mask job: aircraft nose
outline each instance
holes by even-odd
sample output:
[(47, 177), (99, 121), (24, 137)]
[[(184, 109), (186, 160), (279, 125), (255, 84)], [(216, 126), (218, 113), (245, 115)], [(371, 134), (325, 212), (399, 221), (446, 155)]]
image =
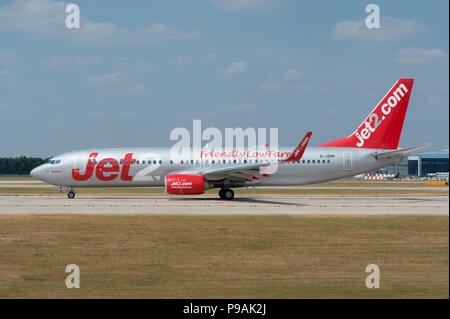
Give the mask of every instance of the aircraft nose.
[(31, 176), (35, 178), (40, 179), (42, 176), (42, 168), (43, 167), (39, 166), (37, 167), (32, 170), (31, 169), (30, 176)]

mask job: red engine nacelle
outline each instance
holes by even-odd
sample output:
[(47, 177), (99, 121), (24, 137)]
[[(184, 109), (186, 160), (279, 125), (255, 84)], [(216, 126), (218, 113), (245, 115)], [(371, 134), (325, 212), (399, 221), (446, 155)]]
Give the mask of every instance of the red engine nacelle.
[(179, 195), (188, 194), (203, 194), (205, 190), (205, 182), (204, 177), (199, 175), (177, 174), (174, 174), (165, 176), (165, 192), (169, 194), (175, 194)]

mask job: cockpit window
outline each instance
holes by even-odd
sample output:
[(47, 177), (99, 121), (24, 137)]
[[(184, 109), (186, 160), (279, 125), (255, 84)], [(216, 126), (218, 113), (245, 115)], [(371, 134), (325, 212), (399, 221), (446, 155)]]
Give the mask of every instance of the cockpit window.
[(45, 162), (48, 164), (53, 165), (61, 163), (61, 160), (52, 160), (50, 159)]

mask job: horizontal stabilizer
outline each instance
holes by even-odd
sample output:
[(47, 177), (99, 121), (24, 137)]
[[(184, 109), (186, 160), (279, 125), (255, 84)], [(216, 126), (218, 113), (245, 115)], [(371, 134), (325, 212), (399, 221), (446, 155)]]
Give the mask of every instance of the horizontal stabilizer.
[(412, 152), (418, 150), (431, 146), (433, 144), (424, 144), (426, 145), (417, 146), (403, 149), (399, 149), (394, 151), (390, 151), (381, 153), (374, 153), (373, 156), (377, 159), (386, 159), (400, 157)]

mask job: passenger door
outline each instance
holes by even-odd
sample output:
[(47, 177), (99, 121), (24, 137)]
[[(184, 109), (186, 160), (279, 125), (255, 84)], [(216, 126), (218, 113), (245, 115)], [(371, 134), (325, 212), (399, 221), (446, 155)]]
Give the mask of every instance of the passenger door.
[(348, 152), (343, 152), (343, 169), (347, 171), (352, 170), (352, 153)]

